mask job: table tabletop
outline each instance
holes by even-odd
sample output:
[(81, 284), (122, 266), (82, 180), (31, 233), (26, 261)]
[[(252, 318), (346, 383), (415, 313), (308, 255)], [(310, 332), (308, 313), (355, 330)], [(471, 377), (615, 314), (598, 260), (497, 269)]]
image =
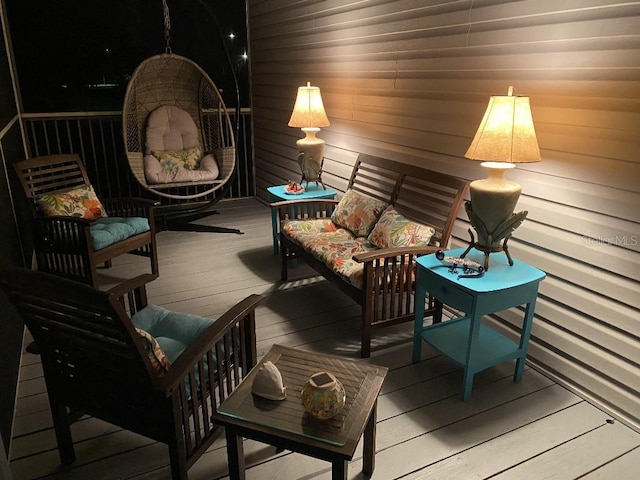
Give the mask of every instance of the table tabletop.
[[(524, 262), (514, 259), (514, 265), (510, 267), (506, 256), (501, 252), (491, 253), (489, 268), (482, 277), (466, 278), (460, 278), (449, 271), (449, 265), (437, 259), (435, 254), (421, 256), (416, 261), (419, 267), (430, 270), (432, 274), (437, 275), (448, 281), (452, 282), (473, 293), (483, 293), (494, 292), (534, 282), (538, 282), (545, 278), (546, 273)], [(482, 265), (484, 260), (484, 253), (473, 249), (464, 257)], [(466, 249), (458, 248), (444, 252), (446, 256), (457, 257)]]
[[(312, 442), (323, 445), (327, 448), (345, 448), (352, 454), (362, 434), (367, 421), (373, 409), (388, 368), (333, 355), (315, 353), (279, 345), (274, 345), (237, 388), (219, 407), (214, 416), (220, 423), (252, 428), (272, 434), (277, 434), (304, 442)], [(300, 394), (304, 385), (310, 376), (320, 371), (330, 371), (344, 385), (346, 393), (346, 402), (344, 408), (330, 420), (318, 420), (306, 413), (301, 402)], [(284, 401), (268, 400), (252, 394), (251, 388), (253, 380), (258, 370), (265, 361), (271, 361), (280, 371), (288, 393)]]
[(271, 186), (267, 187), (267, 191), (272, 195), (282, 200), (302, 200), (316, 198), (332, 199), (337, 195), (337, 191), (329, 187), (324, 188), (320, 185), (314, 185), (307, 185), (302, 193), (298, 194), (290, 194), (285, 192), (286, 185)]

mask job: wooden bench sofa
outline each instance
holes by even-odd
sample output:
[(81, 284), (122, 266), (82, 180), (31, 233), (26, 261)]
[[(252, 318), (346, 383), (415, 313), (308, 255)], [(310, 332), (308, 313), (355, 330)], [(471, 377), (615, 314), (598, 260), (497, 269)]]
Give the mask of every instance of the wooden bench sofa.
[[(288, 262), (299, 257), (357, 302), (362, 308), (361, 357), (370, 357), (372, 329), (412, 320), (414, 309), (413, 301), (415, 266), (414, 262), (417, 256), (430, 253), (447, 246), (458, 211), (463, 201), (468, 182), (449, 175), (387, 159), (361, 153), (354, 166), (345, 195), (341, 200), (296, 200), (274, 203), (271, 207), (279, 209), (280, 227), (281, 279), (288, 280)], [(360, 223), (356, 228), (356, 234), (342, 227), (350, 212), (341, 210), (346, 196), (366, 198), (378, 206), (372, 228)], [(435, 323), (441, 321), (442, 305), (429, 296), (425, 311), (425, 316), (432, 316)], [(397, 226), (404, 226), (403, 235), (399, 236), (391, 232)], [(425, 226), (432, 227), (431, 235), (422, 235)], [(367, 237), (371, 231), (374, 238)]]

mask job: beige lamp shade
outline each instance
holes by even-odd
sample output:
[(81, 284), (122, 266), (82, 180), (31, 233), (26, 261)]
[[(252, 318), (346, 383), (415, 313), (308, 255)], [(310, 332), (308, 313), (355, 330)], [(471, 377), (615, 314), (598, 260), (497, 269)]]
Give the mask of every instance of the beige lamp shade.
[(488, 172), (487, 178), (476, 180), (470, 183), (470, 200), (464, 204), (470, 221), (478, 236), (477, 242), (470, 229), (471, 239), (470, 247), (460, 256), (464, 257), (473, 247), (485, 253), (484, 268), (489, 269), (489, 254), (493, 252), (504, 251), (511, 266), (513, 262), (508, 250), (507, 243), (513, 232), (526, 217), (527, 211), (513, 213), (522, 190), (519, 184), (504, 178), (507, 170), (514, 168), (514, 163), (537, 162), (541, 160), (528, 97), (513, 95), (513, 87), (509, 87), (508, 95), (491, 97), (483, 118), (472, 142), (465, 155), (469, 159), (483, 161), (482, 165)]
[(469, 148), (464, 157), (474, 160), (494, 162), (525, 163), (530, 162), (537, 162), (541, 159), (530, 107), (529, 96), (513, 96), (513, 87), (509, 87), (508, 95), (491, 97), (482, 121)]
[(291, 127), (306, 128), (329, 127), (330, 123), (325, 112), (319, 87), (313, 86), (308, 82), (306, 86), (302, 86), (298, 88), (297, 96), (291, 117), (288, 124)]

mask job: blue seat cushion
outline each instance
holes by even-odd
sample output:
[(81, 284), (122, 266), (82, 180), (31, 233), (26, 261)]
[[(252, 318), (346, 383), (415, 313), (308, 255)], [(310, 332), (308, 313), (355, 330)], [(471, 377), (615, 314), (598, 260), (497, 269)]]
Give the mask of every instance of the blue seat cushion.
[(148, 219), (143, 217), (103, 217), (96, 220), (95, 225), (91, 226), (90, 231), (94, 250), (99, 250), (138, 234), (146, 232), (150, 230)]
[(172, 364), (184, 350), (205, 330), (214, 323), (214, 320), (192, 314), (174, 312), (155, 305), (149, 305), (132, 316), (131, 320), (135, 327), (146, 331), (154, 337)]

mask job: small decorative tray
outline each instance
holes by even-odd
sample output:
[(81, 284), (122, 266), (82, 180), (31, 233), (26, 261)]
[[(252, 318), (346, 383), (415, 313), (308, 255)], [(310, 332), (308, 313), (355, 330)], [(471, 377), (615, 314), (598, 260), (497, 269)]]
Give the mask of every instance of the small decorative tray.
[(284, 187), (284, 191), (286, 194), (293, 195), (298, 195), (304, 193), (305, 190), (303, 186), (295, 182), (291, 181)]

